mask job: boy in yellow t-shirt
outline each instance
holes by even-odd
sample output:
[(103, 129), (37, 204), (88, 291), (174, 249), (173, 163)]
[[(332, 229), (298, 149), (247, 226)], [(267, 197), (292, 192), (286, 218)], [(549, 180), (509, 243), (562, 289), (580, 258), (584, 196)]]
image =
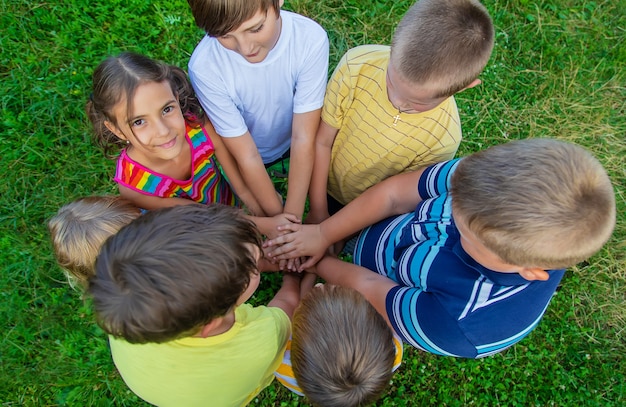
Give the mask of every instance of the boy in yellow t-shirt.
[(246, 303), (259, 285), (258, 261), (261, 254), (261, 236), (256, 227), (235, 208), (221, 205), (192, 204), (152, 211), (132, 222), (104, 244), (96, 262), (96, 274), (89, 285), (98, 324), (108, 333), (113, 360), (122, 377), (131, 390), (147, 402), (161, 406), (240, 406), (246, 404), (273, 380), (273, 371), (279, 366), (290, 332), (290, 318), (299, 300), (300, 278), (290, 273), (284, 276), (282, 286), (268, 306), (253, 307)]
[(354, 199), (371, 186), (393, 175), (413, 170), (453, 158), (461, 141), (461, 126), (453, 94), (481, 83), (477, 78), (489, 59), (494, 41), (494, 28), (487, 10), (477, 0), (419, 0), (406, 12), (395, 31), (391, 46), (365, 45), (349, 50), (340, 61), (328, 84), (322, 112), (322, 119), (317, 135), (314, 167), (309, 193), (311, 208), (307, 223), (319, 223)]

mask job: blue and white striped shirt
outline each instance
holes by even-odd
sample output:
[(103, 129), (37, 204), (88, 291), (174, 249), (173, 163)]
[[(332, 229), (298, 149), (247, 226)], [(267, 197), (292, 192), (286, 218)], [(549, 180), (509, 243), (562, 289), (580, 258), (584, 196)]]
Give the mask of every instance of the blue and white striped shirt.
[(495, 272), (480, 265), (463, 250), (451, 211), (451, 197), (448, 193), (450, 178), (460, 160), (456, 159), (434, 165), (426, 169), (418, 184), (419, 194), (424, 200), (418, 204), (414, 212), (386, 219), (364, 230), (359, 237), (354, 254), (354, 263), (387, 276), (398, 284), (387, 293), (386, 304), (388, 316), (396, 331), (405, 341), (413, 346), (435, 354), (471, 358), (483, 357), (502, 351), (525, 337), (540, 321), (566, 270), (550, 270), (548, 281), (528, 281), (518, 274)]

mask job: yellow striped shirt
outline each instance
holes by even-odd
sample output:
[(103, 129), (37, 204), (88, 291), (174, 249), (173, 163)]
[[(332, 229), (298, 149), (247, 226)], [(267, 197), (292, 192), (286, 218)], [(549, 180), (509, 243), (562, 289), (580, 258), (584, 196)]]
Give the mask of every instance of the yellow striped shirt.
[[(395, 174), (414, 170), (434, 163), (452, 159), (456, 153), (462, 137), (459, 117), (454, 97), (450, 97), (435, 108), (422, 113), (401, 113), (392, 105), (387, 96), (386, 76), (390, 50), (389, 46), (375, 45), (366, 45), (351, 49), (342, 58), (328, 84), (321, 118), (330, 126), (339, 129), (333, 145), (328, 182), (328, 193), (342, 204), (347, 204), (373, 185)], [(399, 120), (394, 119), (399, 114)]]

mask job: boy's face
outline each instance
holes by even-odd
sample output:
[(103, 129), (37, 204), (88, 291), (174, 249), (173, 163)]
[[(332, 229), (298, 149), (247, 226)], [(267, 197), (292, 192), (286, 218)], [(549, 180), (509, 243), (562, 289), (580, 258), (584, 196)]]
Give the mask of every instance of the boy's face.
[(461, 217), (455, 215), (454, 220), (461, 237), (460, 241), (462, 247), (467, 254), (484, 267), (493, 271), (505, 273), (518, 273), (524, 278), (530, 281), (537, 280), (547, 280), (549, 277), (548, 273), (542, 268), (531, 268), (513, 265), (505, 262), (497, 255), (487, 248), (469, 228)]
[(386, 81), (388, 98), (394, 107), (403, 113), (419, 113), (432, 110), (448, 98), (446, 97), (434, 97), (435, 92), (428, 89), (421, 88), (403, 78), (393, 67), (393, 63), (389, 63), (387, 71)]
[(244, 57), (250, 63), (258, 63), (263, 61), (274, 47), (280, 37), (282, 22), (280, 16), (275, 13), (273, 8), (269, 8), (266, 12), (260, 10), (251, 18), (247, 20), (234, 30), (222, 36), (217, 37), (218, 42), (224, 47), (237, 53)]

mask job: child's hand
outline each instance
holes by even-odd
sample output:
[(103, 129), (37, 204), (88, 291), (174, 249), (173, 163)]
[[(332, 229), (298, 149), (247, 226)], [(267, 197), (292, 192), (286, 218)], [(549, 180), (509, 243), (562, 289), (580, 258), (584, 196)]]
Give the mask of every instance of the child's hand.
[(292, 214), (286, 213), (280, 213), (268, 219), (270, 224), (267, 231), (266, 236), (270, 239), (275, 238), (287, 232), (281, 231), (280, 227), (284, 225), (301, 224), (301, 220), (296, 216)]
[(330, 244), (321, 234), (321, 229), (319, 225), (303, 225), (291, 223), (278, 226), (278, 229), (281, 235), (264, 243), (264, 248), (267, 248), (267, 256), (272, 259), (277, 260), (291, 259), (309, 256), (311, 256), (297, 268), (301, 271), (311, 267), (319, 261), (323, 256)]

